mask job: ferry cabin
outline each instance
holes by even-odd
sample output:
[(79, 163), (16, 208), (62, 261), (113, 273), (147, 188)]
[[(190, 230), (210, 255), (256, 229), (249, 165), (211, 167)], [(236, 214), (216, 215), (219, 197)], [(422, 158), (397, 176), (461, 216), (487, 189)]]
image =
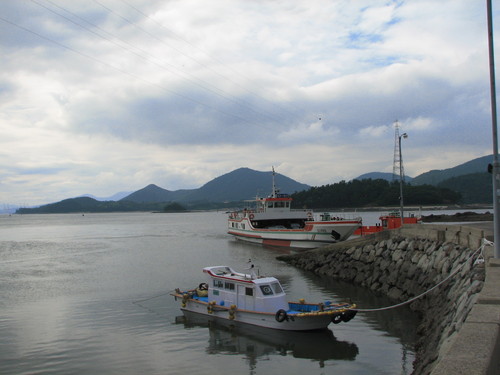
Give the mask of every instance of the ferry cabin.
[(252, 272), (249, 274), (235, 272), (232, 268), (224, 266), (217, 266), (213, 267), (207, 267), (202, 270), (209, 276), (208, 287), (208, 301), (216, 301), (217, 305), (229, 307), (235, 304), (239, 310), (249, 310), (263, 312), (274, 313), (281, 309), (287, 311), (289, 308), (285, 292), (277, 279), (273, 277), (258, 277)]

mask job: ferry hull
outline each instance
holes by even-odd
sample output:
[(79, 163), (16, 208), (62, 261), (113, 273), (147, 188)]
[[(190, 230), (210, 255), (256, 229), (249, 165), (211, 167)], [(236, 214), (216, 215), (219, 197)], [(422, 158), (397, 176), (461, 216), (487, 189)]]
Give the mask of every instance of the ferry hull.
[(254, 228), (248, 220), (229, 220), (228, 234), (232, 235), (239, 240), (271, 246), (301, 248), (306, 249), (319, 247), (348, 239), (360, 226), (360, 221), (349, 221), (325, 223), (312, 222), (307, 224), (305, 228), (301, 229), (260, 229)]

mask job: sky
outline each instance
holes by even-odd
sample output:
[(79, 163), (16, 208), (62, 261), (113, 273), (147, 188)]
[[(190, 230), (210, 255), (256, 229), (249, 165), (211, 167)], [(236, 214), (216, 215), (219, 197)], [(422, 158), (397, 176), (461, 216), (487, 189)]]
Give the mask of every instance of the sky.
[[(87, 194), (105, 198), (122, 191), (136, 191), (152, 183), (169, 190), (198, 188), (211, 180), (241, 167), (264, 171), (275, 170), (302, 183), (317, 186), (351, 180), (366, 172), (393, 172), (395, 148), (395, 123), (399, 123), (399, 134), (408, 133), (400, 142), (405, 174), (414, 177), (429, 170), (449, 168), (493, 152), (486, 1), (452, 0), (213, 0), (0, 0), (0, 204), (33, 206)], [(493, 0), (494, 40), (499, 40), (499, 3)]]

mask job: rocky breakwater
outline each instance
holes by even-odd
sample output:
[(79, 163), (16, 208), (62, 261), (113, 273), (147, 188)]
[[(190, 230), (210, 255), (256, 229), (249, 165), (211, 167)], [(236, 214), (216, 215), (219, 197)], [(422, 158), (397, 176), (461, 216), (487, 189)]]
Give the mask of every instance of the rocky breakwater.
[[(437, 362), (441, 353), (445, 352), (451, 337), (459, 330), (471, 309), (484, 282), (484, 263), (474, 261), (480, 253), (477, 248), (471, 248), (450, 242), (445, 242), (434, 239), (402, 236), (399, 231), (392, 231), (307, 252), (277, 257), (279, 259), (299, 268), (310, 271), (322, 276), (348, 281), (386, 295), (393, 299), (396, 304), (407, 301), (410, 308), (421, 313), (421, 322), (417, 330), (419, 339), (416, 345), (416, 358), (413, 369), (415, 374), (428, 374)], [(362, 314), (363, 306), (358, 306)]]

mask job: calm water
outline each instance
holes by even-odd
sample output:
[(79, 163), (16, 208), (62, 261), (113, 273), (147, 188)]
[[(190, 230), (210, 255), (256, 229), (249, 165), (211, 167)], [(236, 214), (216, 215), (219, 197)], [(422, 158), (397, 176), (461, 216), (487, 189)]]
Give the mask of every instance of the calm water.
[(155, 214), (149, 213), (128, 214), (0, 215), (0, 374), (212, 374), (218, 371), (239, 374), (410, 374), (413, 367), (416, 317), (404, 308), (377, 313), (361, 313), (348, 324), (331, 325), (328, 331), (316, 333), (283, 333), (214, 325), (202, 320), (185, 320), (179, 311), (180, 304), (166, 293), (176, 287), (191, 288), (203, 281), (202, 266), (226, 264), (241, 269), (250, 257), (263, 274), (278, 276), (291, 299), (336, 300), (350, 298), (364, 308), (391, 305), (390, 301), (348, 284), (324, 280), (291, 267), (274, 259), (283, 251), (235, 241), (225, 234), (226, 216), (220, 213)]

